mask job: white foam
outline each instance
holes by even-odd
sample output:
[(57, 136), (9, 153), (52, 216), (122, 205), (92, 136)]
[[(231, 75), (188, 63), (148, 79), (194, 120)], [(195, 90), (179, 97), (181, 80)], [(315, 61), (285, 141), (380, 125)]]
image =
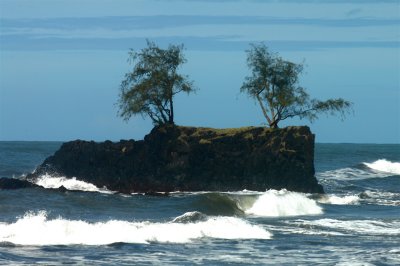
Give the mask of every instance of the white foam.
[(360, 194), (360, 196), (363, 201), (372, 204), (390, 206), (400, 206), (400, 193), (397, 193), (385, 191), (373, 191), (367, 190)]
[[(184, 196), (191, 195), (201, 195), (213, 193), (216, 193), (216, 191), (175, 191), (171, 192), (167, 192), (171, 195), (175, 196), (179, 196), (184, 195)], [(218, 191), (219, 194), (238, 195), (259, 195), (263, 193), (264, 192), (248, 190), (244, 189), (245, 190), (237, 191)]]
[(296, 192), (291, 192), (284, 189), (279, 191), (275, 190), (269, 190), (262, 194), (254, 203), (249, 209), (244, 210), (246, 214), (268, 217), (294, 216), (303, 215), (313, 215), (322, 214), (323, 212), (322, 208), (317, 204), (315, 200), (309, 199), (305, 194)]
[(371, 220), (347, 220), (325, 219), (319, 219), (321, 220), (308, 221), (304, 221), (300, 220), (293, 223), (299, 223), (302, 225), (315, 226), (319, 226), (325, 228), (334, 229), (358, 234), (377, 235), (400, 235), (400, 221), (397, 220), (393, 221)]
[(78, 181), (75, 177), (71, 178), (61, 177), (56, 177), (46, 174), (41, 176), (35, 181), (36, 184), (41, 186), (45, 188), (59, 188), (62, 186), (69, 190), (76, 190), (92, 192), (113, 193), (105, 188), (99, 188), (92, 184), (79, 180)]
[(19, 219), (14, 223), (0, 223), (0, 242), (9, 242), (20, 245), (69, 245), (73, 244), (92, 245), (105, 245), (119, 242), (130, 243), (147, 243), (151, 242), (170, 243), (186, 243), (196, 239), (207, 237), (210, 238), (233, 239), (270, 239), (272, 234), (259, 226), (251, 224), (241, 219), (233, 217), (213, 217), (206, 220), (192, 223), (182, 223), (168, 222), (162, 223), (146, 222), (135, 222), (116, 220), (112, 220), (103, 222), (91, 223), (79, 220), (69, 220), (61, 218), (53, 219), (48, 219), (45, 210), (37, 213), (28, 213)]
[(369, 168), (378, 171), (392, 174), (399, 175), (400, 175), (400, 163), (398, 162), (392, 162), (385, 159), (381, 159), (371, 163), (363, 163)]
[(311, 235), (315, 235), (334, 236), (343, 236), (348, 235), (340, 232), (336, 232), (331, 230), (323, 230), (313, 227), (306, 227), (302, 228), (297, 223), (294, 227), (292, 222), (291, 220), (289, 221), (283, 221), (288, 225), (283, 225), (281, 224), (277, 226), (271, 225), (267, 226), (269, 230), (281, 232), (285, 234), (294, 234)]
[(321, 179), (326, 179), (331, 180), (329, 179), (344, 180), (352, 180), (374, 178), (380, 178), (387, 177), (393, 175), (400, 175), (400, 162), (392, 162), (385, 159), (381, 159), (371, 163), (363, 163), (369, 169), (346, 168), (339, 169), (322, 172), (316, 174), (317, 178)]
[(318, 199), (319, 204), (320, 203), (338, 205), (350, 205), (359, 204), (359, 197), (355, 195), (340, 196), (332, 195), (325, 195)]
[(237, 191), (221, 192), (219, 193), (224, 194), (239, 195), (239, 196), (242, 195), (247, 195), (251, 196), (256, 195), (262, 195), (264, 192), (250, 190), (244, 189), (245, 190)]
[(331, 170), (323, 172), (317, 173), (316, 176), (319, 179), (332, 180), (357, 180), (373, 178), (380, 178), (390, 176), (386, 173), (380, 172), (373, 172), (360, 169), (352, 168), (343, 168), (341, 169)]

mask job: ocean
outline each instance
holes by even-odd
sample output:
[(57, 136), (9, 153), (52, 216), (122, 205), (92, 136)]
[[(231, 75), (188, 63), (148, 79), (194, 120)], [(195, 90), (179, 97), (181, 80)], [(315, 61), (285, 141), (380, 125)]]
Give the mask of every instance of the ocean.
[[(303, 194), (284, 190), (216, 192), (199, 192), (195, 193), (175, 192), (168, 196), (122, 195), (75, 179), (46, 175), (41, 177), (37, 183), (47, 188), (67, 187), (68, 192), (34, 188), (14, 190), (0, 190), (0, 265), (400, 265), (400, 145), (346, 144), (316, 144), (315, 157), (316, 176), (326, 191), (325, 195)], [(54, 153), (60, 146), (61, 142), (0, 142), (0, 177), (18, 178), (32, 171), (48, 156)]]

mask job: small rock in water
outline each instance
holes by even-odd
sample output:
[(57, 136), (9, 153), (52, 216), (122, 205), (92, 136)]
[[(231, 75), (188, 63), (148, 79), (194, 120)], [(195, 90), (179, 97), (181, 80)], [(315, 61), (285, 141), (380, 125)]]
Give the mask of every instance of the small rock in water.
[(63, 185), (61, 186), (57, 189), (59, 192), (63, 192), (64, 193), (68, 191), (67, 187), (66, 189)]

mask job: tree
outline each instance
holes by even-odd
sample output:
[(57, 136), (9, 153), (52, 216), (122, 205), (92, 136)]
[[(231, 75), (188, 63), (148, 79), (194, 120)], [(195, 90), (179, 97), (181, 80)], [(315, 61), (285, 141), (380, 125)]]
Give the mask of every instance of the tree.
[(181, 92), (189, 93), (194, 91), (192, 83), (187, 76), (178, 73), (178, 69), (186, 60), (183, 54), (183, 45), (171, 45), (166, 49), (161, 49), (153, 42), (147, 40), (147, 47), (137, 52), (131, 49), (129, 53), (129, 62), (134, 65), (132, 71), (125, 74), (125, 79), (121, 82), (119, 100), (119, 114), (126, 122), (133, 115), (139, 114), (150, 117), (154, 125), (169, 124), (174, 124), (174, 96)]
[(319, 113), (333, 114), (339, 113), (343, 119), (353, 104), (341, 98), (323, 101), (311, 98), (304, 88), (298, 85), (299, 81), (299, 77), (303, 70), (303, 65), (290, 62), (284, 60), (276, 54), (269, 52), (264, 43), (259, 44), (252, 44), (251, 49), (247, 50), (247, 64), (252, 73), (251, 76), (246, 77), (240, 91), (246, 93), (257, 101), (261, 108), (264, 116), (271, 128), (277, 128), (279, 122), (286, 119), (295, 117), (304, 118), (313, 121), (318, 118)]

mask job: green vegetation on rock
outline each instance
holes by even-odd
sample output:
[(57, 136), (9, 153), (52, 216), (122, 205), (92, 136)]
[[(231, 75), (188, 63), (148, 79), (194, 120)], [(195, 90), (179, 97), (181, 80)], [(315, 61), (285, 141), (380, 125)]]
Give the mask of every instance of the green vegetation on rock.
[(247, 64), (251, 71), (251, 76), (246, 77), (245, 81), (241, 87), (241, 91), (246, 93), (257, 101), (260, 106), (269, 126), (273, 128), (277, 128), (280, 121), (295, 117), (304, 118), (312, 121), (316, 119), (320, 113), (324, 113), (333, 115), (339, 113), (343, 119), (350, 108), (352, 103), (341, 98), (323, 101), (315, 99), (311, 99), (309, 95), (303, 87), (299, 86), (299, 77), (303, 70), (303, 65), (286, 61), (276, 54), (269, 52), (268, 48), (263, 44), (252, 44), (251, 49), (247, 50)]
[(119, 100), (120, 116), (127, 120), (133, 115), (149, 116), (154, 125), (169, 124), (174, 124), (174, 108), (173, 101), (175, 95), (181, 92), (192, 93), (194, 90), (192, 83), (187, 76), (178, 73), (178, 69), (186, 60), (183, 54), (183, 45), (171, 45), (166, 49), (160, 49), (154, 42), (147, 41), (147, 47), (138, 52), (131, 50), (129, 54), (129, 61), (134, 64), (133, 70), (125, 74), (125, 79), (121, 82)]
[[(258, 45), (252, 44), (251, 49), (247, 50), (247, 64), (251, 71), (251, 75), (247, 77), (240, 89), (258, 102), (270, 128), (277, 128), (280, 121), (295, 117), (304, 118), (312, 121), (318, 118), (319, 114), (324, 113), (333, 115), (338, 113), (343, 119), (347, 112), (351, 109), (352, 103), (341, 98), (325, 100), (312, 99), (303, 87), (299, 86), (299, 77), (303, 70), (303, 65), (286, 61), (276, 54), (270, 52), (263, 43)], [(171, 45), (166, 49), (159, 48), (155, 43), (147, 41), (147, 47), (138, 52), (131, 50), (129, 54), (129, 61), (134, 64), (133, 70), (127, 73), (120, 86), (119, 105), (119, 115), (128, 121), (132, 115), (149, 116), (155, 126), (169, 124), (174, 124), (174, 96), (181, 92), (191, 93), (195, 90), (192, 83), (187, 76), (178, 73), (178, 69), (186, 60), (183, 54), (183, 45)], [(212, 134), (221, 135), (235, 134), (242, 129), (225, 129), (215, 130)], [(200, 129), (207, 132), (208, 128)], [(251, 135), (246, 136), (251, 139)]]

